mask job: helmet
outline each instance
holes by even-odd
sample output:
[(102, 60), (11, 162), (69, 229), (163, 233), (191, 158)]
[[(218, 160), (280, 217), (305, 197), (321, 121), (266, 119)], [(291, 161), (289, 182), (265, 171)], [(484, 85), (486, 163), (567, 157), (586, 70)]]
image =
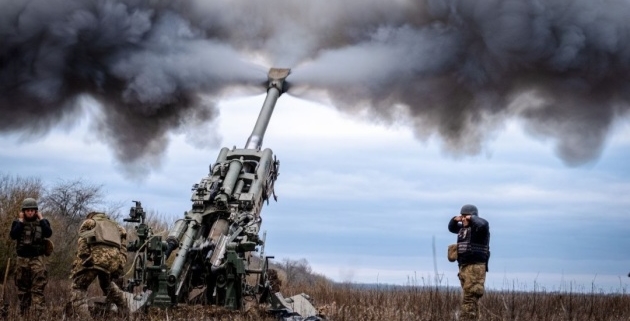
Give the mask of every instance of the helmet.
[(37, 210), (38, 209), (38, 205), (36, 200), (33, 198), (27, 198), (23, 200), (21, 209), (23, 210), (28, 209), (33, 209)]
[(96, 216), (99, 215), (105, 216), (104, 217), (108, 218), (106, 214), (102, 212), (95, 211), (91, 211), (93, 212), (89, 212), (86, 216), (86, 219), (92, 219)]
[(465, 204), (461, 209), (460, 214), (468, 214), (477, 216), (478, 214), (478, 210), (476, 206), (469, 204)]

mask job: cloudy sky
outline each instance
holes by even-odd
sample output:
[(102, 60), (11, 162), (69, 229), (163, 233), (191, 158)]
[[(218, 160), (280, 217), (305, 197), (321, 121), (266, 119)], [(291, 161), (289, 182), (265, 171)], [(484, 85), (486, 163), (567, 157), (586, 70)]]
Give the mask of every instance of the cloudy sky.
[(41, 177), (45, 182), (78, 177), (103, 186), (112, 201), (142, 200), (144, 206), (174, 219), (190, 208), (190, 187), (204, 177), (221, 147), (243, 147), (264, 99), (265, 71), (270, 67), (292, 67), (289, 91), (280, 97), (262, 145), (272, 148), (282, 163), (276, 189), (279, 200), (263, 210), (263, 229), (267, 231), (267, 252), (279, 258), (308, 259), (314, 270), (338, 281), (427, 284), (434, 281), (436, 264), (441, 284), (457, 285), (456, 266), (445, 260), (446, 246), (456, 240), (445, 227), (464, 203), (473, 203), (490, 223), (492, 256), (487, 286), (497, 289), (592, 289), (620, 291), (629, 285), (630, 259), (627, 218), (630, 214), (630, 172), (626, 163), (630, 142), (630, 79), (630, 31), (625, 20), (630, 11), (627, 1), (610, 1), (605, 7), (589, 1), (512, 1), (476, 2), (452, 0), (406, 1), (349, 0), (342, 3), (306, 3), (284, 0), (253, 4), (249, 1), (108, 1), (34, 0), (17, 3), (0, 1), (0, 167), (3, 173)]
[[(276, 189), (278, 200), (263, 209), (263, 230), (267, 231), (267, 253), (278, 258), (307, 259), (315, 271), (338, 281), (373, 282), (402, 284), (434, 282), (433, 237), (437, 252), (437, 267), (444, 284), (456, 284), (456, 265), (445, 260), (446, 246), (456, 240), (446, 229), (447, 222), (465, 202), (477, 205), (481, 216), (490, 221), (492, 257), (487, 286), (498, 289), (532, 289), (536, 286), (551, 289), (583, 287), (590, 291), (593, 282), (598, 288), (617, 291), (630, 285), (626, 276), (630, 269), (628, 228), (630, 175), (627, 163), (630, 147), (630, 122), (619, 121), (599, 158), (583, 166), (567, 167), (554, 153), (552, 143), (527, 136), (517, 121), (506, 124), (478, 155), (458, 158), (443, 154), (439, 141), (431, 139), (426, 142), (416, 140), (409, 129), (401, 126), (385, 126), (348, 117), (327, 106), (297, 99), (287, 94), (280, 97), (263, 144), (273, 150), (282, 163)], [(141, 180), (125, 176), (110, 151), (86, 130), (88, 119), (71, 131), (59, 129), (40, 139), (21, 142), (18, 134), (1, 137), (0, 161), (4, 172), (27, 176), (36, 176), (53, 183), (59, 179), (80, 178), (103, 185), (110, 200), (128, 202), (140, 199), (147, 209), (154, 210), (169, 218), (179, 218), (190, 208), (190, 187), (207, 174), (208, 165), (216, 159), (219, 148), (199, 149), (187, 143), (182, 135), (174, 135), (160, 167)], [(221, 146), (244, 147), (265, 95), (222, 101), (217, 127), (221, 135)]]

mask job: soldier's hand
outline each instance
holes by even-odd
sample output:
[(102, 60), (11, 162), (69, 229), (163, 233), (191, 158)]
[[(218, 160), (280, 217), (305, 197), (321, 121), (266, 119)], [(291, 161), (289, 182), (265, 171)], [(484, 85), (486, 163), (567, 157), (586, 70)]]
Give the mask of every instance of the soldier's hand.
[(23, 222), (24, 216), (24, 212), (22, 211), (20, 211), (18, 216), (18, 220), (21, 222)]
[(37, 212), (37, 218), (40, 220), (44, 219), (43, 218), (42, 214), (38, 211)]

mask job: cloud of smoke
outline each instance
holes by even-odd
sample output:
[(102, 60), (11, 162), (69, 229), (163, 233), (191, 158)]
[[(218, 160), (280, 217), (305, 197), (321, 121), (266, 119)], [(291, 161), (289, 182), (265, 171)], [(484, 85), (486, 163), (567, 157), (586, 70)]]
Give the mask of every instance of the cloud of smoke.
[(519, 117), (533, 135), (554, 139), (559, 157), (568, 165), (577, 165), (594, 160), (599, 156), (610, 128), (616, 118), (628, 113), (630, 62), (630, 30), (625, 18), (630, 14), (630, 2), (621, 0), (598, 2), (576, 0), (493, 0), (489, 1), (431, 0), (426, 2), (426, 16), (414, 23), (403, 24), (375, 21), (362, 38), (339, 47), (322, 50), (316, 58), (294, 69), (290, 79), (308, 89), (324, 89), (341, 108), (350, 112), (365, 111), (377, 118), (413, 124), (417, 137), (424, 139), (436, 133), (443, 139), (445, 149), (455, 154), (474, 154), (480, 151), (486, 138), (507, 118)]
[(267, 66), (292, 68), (290, 94), (305, 95), (324, 91), (338, 108), (349, 113), (366, 113), (378, 121), (400, 122), (412, 126), (420, 140), (438, 134), (446, 150), (455, 154), (478, 154), (489, 134), (498, 128), (506, 118), (519, 117), (533, 134), (555, 139), (559, 156), (570, 166), (597, 159), (613, 120), (627, 113), (629, 96), (630, 32), (624, 20), (630, 12), (630, 3), (620, 0), (609, 0), (602, 3), (585, 0), (507, 0), (473, 1), (458, 0), (394, 1), (368, 0), (322, 1), (269, 0), (264, 2), (244, 0), (32, 0), (0, 1), (0, 132), (45, 133), (62, 119), (72, 119), (81, 113), (80, 97), (90, 95), (103, 107), (95, 127), (124, 165), (159, 159), (168, 143), (168, 132), (187, 132), (196, 144), (216, 144), (215, 136), (194, 135), (200, 129), (212, 132), (208, 127), (219, 113), (214, 104), (230, 87), (259, 85), (266, 81)]
[[(167, 146), (169, 131), (196, 132), (189, 127), (205, 127), (219, 114), (213, 103), (224, 90), (232, 86), (256, 85), (266, 80), (266, 69), (250, 63), (228, 44), (215, 41), (182, 14), (185, 10), (170, 4), (146, 1), (82, 0), (32, 0), (28, 1), (4, 1), (0, 4), (0, 108), (3, 116), (0, 120), (0, 132), (22, 132), (26, 134), (44, 134), (57, 124), (58, 120), (76, 118), (81, 114), (80, 97), (88, 94), (101, 104), (102, 111), (94, 126), (100, 135), (113, 149), (118, 160), (125, 164), (149, 162), (154, 164)], [(199, 144), (213, 143), (213, 136), (204, 141), (195, 136), (190, 138)]]

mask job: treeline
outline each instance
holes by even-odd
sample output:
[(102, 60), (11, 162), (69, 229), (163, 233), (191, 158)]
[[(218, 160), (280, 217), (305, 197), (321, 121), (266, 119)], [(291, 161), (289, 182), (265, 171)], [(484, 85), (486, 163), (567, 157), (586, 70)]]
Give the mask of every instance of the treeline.
[[(4, 273), (9, 258), (15, 263), (16, 252), (15, 248), (16, 242), (10, 239), (9, 233), (12, 222), (17, 219), (23, 200), (28, 197), (35, 198), (38, 202), (39, 212), (50, 221), (53, 232), (51, 239), (55, 246), (54, 252), (48, 259), (48, 270), (50, 279), (68, 279), (76, 250), (78, 235), (78, 229), (86, 214), (92, 211), (102, 211), (121, 223), (127, 214), (128, 204), (122, 202), (112, 202), (107, 200), (103, 185), (91, 183), (81, 179), (61, 180), (48, 184), (37, 178), (13, 176), (0, 173), (0, 272), (0, 279), (4, 284)], [(308, 262), (304, 259), (295, 260), (285, 259), (278, 262), (272, 262), (271, 267), (278, 271), (278, 276), (283, 284), (302, 284), (307, 286), (330, 281), (324, 276), (313, 272)], [(154, 211), (148, 210), (146, 222), (151, 228), (154, 235), (161, 235), (165, 237), (177, 218), (169, 219)], [(130, 224), (123, 224), (127, 231), (128, 240), (134, 240), (136, 236), (134, 226)], [(131, 266), (134, 254), (130, 253), (127, 269)]]

